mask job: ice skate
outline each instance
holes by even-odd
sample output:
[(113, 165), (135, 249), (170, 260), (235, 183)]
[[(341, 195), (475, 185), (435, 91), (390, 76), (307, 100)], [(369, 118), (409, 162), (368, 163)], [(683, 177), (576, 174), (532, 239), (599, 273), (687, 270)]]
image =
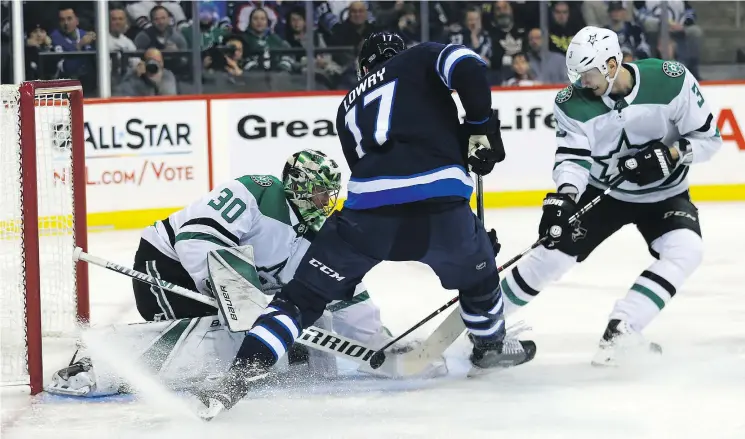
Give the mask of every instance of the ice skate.
[(473, 336), (469, 334), (469, 337), (473, 344), (473, 349), (470, 359), (473, 366), (468, 375), (470, 377), (481, 375), (497, 369), (513, 367), (523, 364), (530, 361), (535, 357), (536, 351), (536, 344), (532, 341), (520, 340), (509, 338), (504, 338), (500, 340), (491, 340)]
[(206, 378), (204, 388), (198, 391), (196, 395), (200, 401), (204, 404), (205, 408), (199, 411), (199, 416), (206, 421), (210, 421), (212, 419), (223, 410), (229, 410), (249, 392), (251, 388), (251, 384), (262, 380), (270, 374), (270, 370), (259, 365), (251, 364), (247, 365), (237, 361), (223, 377), (211, 376)]
[(656, 343), (646, 341), (640, 333), (634, 330), (624, 321), (618, 319), (614, 319), (609, 322), (607, 327), (599, 344), (599, 349), (592, 361), (592, 366), (607, 367), (616, 367), (620, 365), (624, 357), (632, 356), (635, 354), (646, 354), (650, 353), (661, 354), (662, 350), (661, 346)]
[(49, 393), (70, 396), (84, 396), (96, 390), (96, 377), (90, 357), (82, 357), (76, 362), (73, 357), (73, 362), (68, 366), (58, 371), (53, 375), (51, 384), (45, 389)]

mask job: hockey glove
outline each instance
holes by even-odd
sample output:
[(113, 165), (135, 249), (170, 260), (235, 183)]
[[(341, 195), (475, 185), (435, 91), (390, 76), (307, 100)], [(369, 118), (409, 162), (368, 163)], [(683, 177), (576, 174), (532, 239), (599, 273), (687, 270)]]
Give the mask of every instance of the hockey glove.
[(501, 245), (498, 241), (498, 239), (497, 234), (495, 229), (492, 229), (487, 232), (488, 236), (494, 252), (494, 255), (495, 259), (498, 255), (498, 254), (501, 249)]
[(668, 177), (673, 172), (676, 162), (672, 157), (669, 147), (661, 143), (656, 143), (650, 147), (636, 152), (629, 156), (620, 159), (618, 167), (620, 173), (624, 176), (626, 180), (641, 186), (647, 185)]
[(539, 227), (539, 238), (547, 237), (543, 244), (546, 248), (551, 249), (556, 248), (558, 244), (572, 234), (572, 228), (569, 222), (569, 218), (576, 212), (577, 208), (576, 203), (570, 194), (562, 193), (548, 193), (543, 201), (543, 211)]
[(500, 124), (496, 111), (492, 110), (490, 116), (484, 123), (474, 124), (466, 122), (464, 125), (468, 135), (468, 151), (467, 160), (470, 171), (482, 176), (490, 173), (493, 169), (495, 164), (504, 160), (506, 155), (501, 137)]

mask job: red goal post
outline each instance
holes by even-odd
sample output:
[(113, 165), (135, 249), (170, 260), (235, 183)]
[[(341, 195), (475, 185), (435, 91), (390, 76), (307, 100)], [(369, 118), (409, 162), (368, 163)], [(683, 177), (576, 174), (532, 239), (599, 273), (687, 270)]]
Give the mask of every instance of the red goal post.
[(73, 261), (72, 254), (75, 245), (87, 249), (83, 96), (79, 80), (25, 81), (19, 85), (2, 85), (0, 148), (0, 279), (2, 326), (2, 384), (29, 384), (32, 395), (43, 391), (44, 376), (42, 340), (47, 337), (75, 336), (80, 324), (89, 322), (88, 272), (85, 264)]

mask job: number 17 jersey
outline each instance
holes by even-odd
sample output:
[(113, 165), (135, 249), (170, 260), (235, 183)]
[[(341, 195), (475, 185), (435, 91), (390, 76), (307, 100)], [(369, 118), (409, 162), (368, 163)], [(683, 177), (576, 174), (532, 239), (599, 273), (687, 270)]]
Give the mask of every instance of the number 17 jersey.
[(351, 172), (345, 209), (369, 209), (383, 206), (410, 203), (428, 199), (461, 197), (468, 200), (473, 190), (473, 183), (466, 169), (466, 138), (460, 127), (457, 107), (451, 95), (451, 73), (459, 62), (467, 58), (481, 59), (472, 51), (462, 46), (433, 43), (423, 43), (406, 50), (374, 68), (344, 97), (337, 114), (337, 128), (345, 157)]

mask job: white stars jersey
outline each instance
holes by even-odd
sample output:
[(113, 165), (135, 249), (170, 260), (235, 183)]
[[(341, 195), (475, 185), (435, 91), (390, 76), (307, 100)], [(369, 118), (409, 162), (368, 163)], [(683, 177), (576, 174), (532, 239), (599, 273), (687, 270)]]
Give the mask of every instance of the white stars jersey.
[(571, 84), (557, 94), (554, 107), (557, 147), (553, 177), (558, 189), (567, 184), (574, 185), (582, 193), (588, 184), (604, 190), (612, 178), (618, 175), (618, 159), (658, 141), (669, 146), (682, 137), (689, 140), (692, 153), (687, 160), (680, 162), (668, 178), (643, 186), (624, 181), (610, 196), (626, 202), (645, 203), (657, 202), (688, 190), (689, 164), (708, 160), (721, 146), (721, 138), (709, 106), (696, 79), (683, 65), (677, 62), (648, 59), (623, 65), (632, 70), (635, 82), (629, 95), (618, 101), (605, 97), (595, 97), (590, 90), (574, 88)]
[[(299, 264), (309, 247), (314, 234), (299, 219), (286, 198), (281, 181), (274, 176), (264, 175), (247, 175), (224, 183), (183, 209), (145, 229), (141, 236), (166, 256), (179, 262), (190, 275), (201, 293), (212, 296), (206, 285), (208, 252), (217, 248), (249, 245), (253, 246), (255, 263), (265, 294), (274, 294), (292, 279)], [(342, 335), (361, 341), (381, 344), (390, 337), (381, 322), (379, 308), (375, 305), (361, 282), (356, 286), (352, 300), (332, 302), (326, 309), (332, 313), (333, 329)]]
[(275, 288), (281, 270), (303, 240), (304, 227), (290, 206), (285, 196), (282, 183), (275, 177), (262, 175), (248, 175), (224, 183), (183, 209), (145, 229), (142, 237), (165, 255), (178, 261), (191, 276), (200, 292), (210, 295), (206, 285), (208, 252), (223, 247), (253, 245), (255, 262), (264, 287)]

